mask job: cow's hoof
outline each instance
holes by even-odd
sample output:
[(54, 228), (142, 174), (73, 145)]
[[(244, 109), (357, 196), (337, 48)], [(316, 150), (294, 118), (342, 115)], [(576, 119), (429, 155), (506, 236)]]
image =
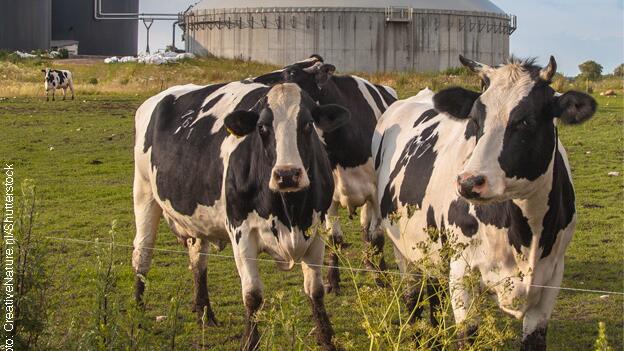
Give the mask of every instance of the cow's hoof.
[(198, 314), (197, 318), (197, 322), (199, 326), (216, 327), (220, 325), (215, 316), (207, 316), (205, 320), (201, 320), (203, 316)]
[(341, 295), (341, 292), (339, 284), (335, 285), (333, 285), (329, 283), (325, 283), (324, 286), (325, 293), (328, 294), (332, 293), (336, 295)]
[(477, 337), (478, 329), (478, 325), (469, 325), (465, 330), (458, 332), (458, 346), (459, 350), (465, 350), (470, 349), (474, 342)]
[(209, 305), (204, 318), (204, 306), (199, 306), (193, 303), (192, 306), (192, 312), (196, 313), (197, 317), (197, 322), (199, 326), (205, 325), (211, 327), (219, 326), (219, 323)]
[(376, 285), (381, 288), (385, 288), (389, 286), (387, 279), (384, 273), (375, 273), (374, 276), (374, 280)]

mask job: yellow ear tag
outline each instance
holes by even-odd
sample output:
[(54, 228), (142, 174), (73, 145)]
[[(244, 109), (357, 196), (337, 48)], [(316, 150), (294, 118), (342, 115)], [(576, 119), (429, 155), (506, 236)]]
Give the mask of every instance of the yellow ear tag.
[(236, 138), (240, 138), (243, 136), (239, 135), (238, 135), (233, 131), (229, 128), (226, 127), (227, 132), (231, 135), (235, 136)]

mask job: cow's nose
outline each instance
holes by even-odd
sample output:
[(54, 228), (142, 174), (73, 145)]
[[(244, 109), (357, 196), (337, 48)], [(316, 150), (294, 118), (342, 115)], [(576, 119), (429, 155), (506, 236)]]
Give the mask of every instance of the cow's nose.
[(468, 199), (472, 199), (479, 198), (484, 191), (486, 187), (487, 182), (487, 178), (482, 175), (475, 175), (471, 173), (461, 173), (457, 178), (458, 189), (460, 194), (464, 197)]
[(274, 173), (274, 177), (279, 188), (280, 189), (290, 189), (299, 187), (299, 181), (301, 177), (302, 171), (300, 168), (287, 167), (289, 168), (276, 168), (273, 173)]

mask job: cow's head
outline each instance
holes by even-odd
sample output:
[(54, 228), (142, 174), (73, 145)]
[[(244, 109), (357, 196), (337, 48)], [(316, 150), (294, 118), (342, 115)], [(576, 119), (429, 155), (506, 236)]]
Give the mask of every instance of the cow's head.
[(281, 192), (294, 192), (302, 190), (310, 185), (310, 179), (308, 174), (315, 152), (324, 152), (318, 135), (314, 126), (325, 132), (330, 132), (347, 122), (350, 116), (348, 111), (339, 105), (329, 105), (319, 106), (297, 85), (293, 83), (284, 83), (273, 86), (251, 111), (234, 111), (225, 118), (224, 123), (230, 133), (239, 136), (248, 135), (259, 139), (268, 163), (272, 166), (269, 183), (269, 187), (272, 191)]
[(295, 83), (311, 97), (315, 101), (319, 101), (321, 88), (317, 83), (316, 76), (320, 70), (325, 65), (322, 61), (314, 60), (316, 61), (309, 61), (315, 63), (305, 66), (300, 64), (296, 64), (285, 67), (282, 73), (282, 82)]
[(557, 145), (556, 118), (566, 124), (579, 124), (592, 117), (597, 107), (595, 100), (588, 95), (573, 91), (562, 94), (556, 93), (549, 85), (556, 71), (556, 62), (552, 56), (546, 68), (535, 66), (532, 59), (523, 61), (513, 58), (505, 65), (493, 67), (467, 59), (460, 56), (461, 63), (481, 76), (484, 84), (483, 94), (460, 88), (445, 89), (434, 96), (435, 109), (459, 119), (468, 119), (476, 133), (476, 146), (457, 178), (457, 190), (464, 198), (478, 202), (501, 201), (514, 198), (525, 198), (547, 182), (546, 178)]
[(331, 79), (336, 69), (333, 65), (325, 63), (321, 56), (315, 54), (304, 60), (299, 61), (287, 66), (282, 69), (259, 76), (253, 79), (252, 82), (260, 83), (268, 85), (272, 85), (285, 82), (294, 83), (298, 85), (315, 101), (321, 100), (321, 91)]
[(286, 82), (295, 83), (301, 87), (305, 91), (317, 102), (320, 89), (316, 84), (315, 79), (315, 75), (323, 64), (323, 59), (321, 56), (314, 54), (308, 58), (300, 61), (298, 61), (283, 68), (257, 77), (250, 81), (267, 85), (273, 85)]
[(48, 69), (50, 68), (44, 68), (46, 69), (42, 69), (41, 72), (44, 73), (44, 82), (47, 82), (52, 83), (54, 80), (54, 78), (52, 74), (52, 70)]

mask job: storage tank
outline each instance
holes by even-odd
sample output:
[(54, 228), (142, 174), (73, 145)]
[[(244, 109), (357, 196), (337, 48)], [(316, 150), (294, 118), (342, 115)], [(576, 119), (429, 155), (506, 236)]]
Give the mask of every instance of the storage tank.
[[(138, 42), (138, 21), (134, 19), (125, 19), (119, 20), (95, 18), (95, 0), (54, 0), (52, 8), (52, 40), (78, 40), (78, 53), (82, 55), (136, 55)], [(102, 13), (137, 13), (139, 8), (139, 0), (101, 0)]]
[(51, 19), (52, 5), (51, 0), (0, 0), (0, 49), (28, 51), (36, 49), (42, 49), (46, 50), (50, 47), (51, 33)]
[(184, 26), (187, 51), (202, 55), (211, 55), (227, 58), (237, 58), (281, 65), (288, 64), (316, 52), (342, 71), (437, 71), (460, 65), (457, 58), (459, 54), (490, 64), (504, 62), (509, 56), (509, 37), (516, 27), (516, 17), (507, 14), (488, 0), (346, 0), (338, 2), (330, 0), (231, 0), (226, 2), (215, 0), (202, 0), (184, 14)]

